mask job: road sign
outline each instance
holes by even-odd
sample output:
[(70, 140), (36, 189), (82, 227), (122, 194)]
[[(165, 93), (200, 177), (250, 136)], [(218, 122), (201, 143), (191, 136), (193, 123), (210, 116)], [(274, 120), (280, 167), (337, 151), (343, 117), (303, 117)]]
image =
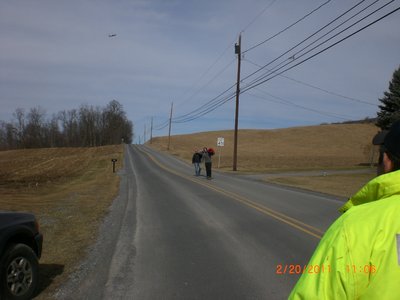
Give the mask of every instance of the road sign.
[(221, 157), (222, 148), (219, 148), (224, 146), (224, 138), (222, 137), (218, 137), (217, 140), (217, 145), (219, 150), (218, 153), (218, 168), (220, 167), (220, 163)]

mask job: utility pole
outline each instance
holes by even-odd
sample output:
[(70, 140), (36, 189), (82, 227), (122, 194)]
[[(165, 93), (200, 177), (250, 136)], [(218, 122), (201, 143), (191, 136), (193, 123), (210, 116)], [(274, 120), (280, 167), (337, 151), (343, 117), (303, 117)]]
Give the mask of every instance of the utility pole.
[(238, 128), (239, 106), (240, 84), (241, 57), (241, 34), (239, 34), (239, 39), (237, 44), (235, 44), (235, 54), (237, 54), (238, 58), (237, 80), (236, 89), (236, 100), (235, 121), (234, 140), (233, 165), (233, 171), (237, 171), (237, 154), (238, 132)]
[(146, 133), (147, 135), (146, 130), (146, 124), (144, 124), (144, 143), (143, 141), (144, 145), (146, 141)]
[(153, 124), (153, 116), (151, 119), (151, 123), (150, 138), (150, 144), (152, 144), (152, 138)]
[(169, 130), (168, 141), (168, 145), (167, 150), (170, 150), (170, 143), (171, 127), (172, 120), (173, 106), (173, 101), (171, 104), (170, 118), (169, 121)]

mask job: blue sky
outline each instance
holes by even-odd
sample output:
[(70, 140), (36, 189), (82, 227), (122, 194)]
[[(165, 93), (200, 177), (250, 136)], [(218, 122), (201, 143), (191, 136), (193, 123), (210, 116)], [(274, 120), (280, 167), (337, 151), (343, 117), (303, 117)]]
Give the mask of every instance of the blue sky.
[[(231, 94), (235, 89), (237, 62), (234, 47), (240, 32), (242, 36), (242, 90), (250, 86), (251, 81), (269, 69), (276, 70), (279, 66), (287, 64), (279, 73), (400, 6), (399, 1), (395, 1), (342, 34), (305, 55), (299, 51), (345, 19), (341, 19), (302, 44), (301, 42), (354, 5), (360, 3), (353, 12), (366, 8), (365, 12), (349, 21), (331, 33), (335, 33), (388, 2), (383, 1), (247, 0), (198, 1), (190, 0), (118, 0), (74, 0), (64, 1), (42, 0), (0, 1), (0, 120), (9, 122), (16, 108), (28, 109), (38, 106), (44, 108), (49, 116), (60, 111), (78, 108), (83, 104), (103, 107), (114, 98), (121, 103), (135, 127), (136, 142), (143, 139), (146, 127), (146, 140), (150, 135), (150, 125), (153, 118), (153, 136), (168, 135), (168, 127), (164, 127), (168, 119), (172, 102), (174, 103), (173, 120), (178, 121), (185, 115), (208, 103), (225, 91)], [(394, 70), (400, 66), (400, 11), (393, 14), (324, 52), (279, 75), (272, 73), (271, 79), (240, 94), (239, 129), (262, 128), (267, 129), (310, 125), (375, 117), (379, 99), (387, 89)], [(209, 113), (188, 122), (172, 124), (172, 134), (179, 134), (215, 130), (233, 129), (235, 103), (233, 98)], [(317, 10), (289, 29), (284, 29), (313, 11)], [(253, 49), (251, 48), (280, 32), (276, 37)], [(250, 75), (277, 58), (277, 60), (252, 76)], [(117, 36), (109, 38), (114, 32)], [(290, 51), (297, 44), (301, 45)]]

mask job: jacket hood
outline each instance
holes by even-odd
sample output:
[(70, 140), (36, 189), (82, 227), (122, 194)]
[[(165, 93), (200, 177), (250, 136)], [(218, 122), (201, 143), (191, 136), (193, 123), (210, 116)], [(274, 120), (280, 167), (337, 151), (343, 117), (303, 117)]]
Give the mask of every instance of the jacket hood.
[(370, 181), (364, 186), (353, 196), (341, 207), (339, 209), (340, 212), (344, 213), (352, 207), (358, 205), (374, 201), (380, 200), (393, 195), (400, 195), (400, 170), (381, 175), (375, 178)]

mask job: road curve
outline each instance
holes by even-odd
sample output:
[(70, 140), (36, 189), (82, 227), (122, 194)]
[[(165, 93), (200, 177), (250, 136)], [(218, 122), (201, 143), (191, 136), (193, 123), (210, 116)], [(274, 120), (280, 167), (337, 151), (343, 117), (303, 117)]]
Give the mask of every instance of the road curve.
[(341, 205), (340, 201), (318, 194), (266, 184), (255, 180), (214, 172), (211, 182), (202, 176), (195, 177), (193, 167), (171, 156), (159, 153), (144, 146), (127, 145), (124, 158), (124, 169), (120, 172), (121, 180), (120, 192), (101, 228), (99, 238), (80, 268), (55, 296), (59, 299), (285, 299), (298, 278), (300, 267), (304, 267), (323, 233), (337, 216), (337, 208)]

